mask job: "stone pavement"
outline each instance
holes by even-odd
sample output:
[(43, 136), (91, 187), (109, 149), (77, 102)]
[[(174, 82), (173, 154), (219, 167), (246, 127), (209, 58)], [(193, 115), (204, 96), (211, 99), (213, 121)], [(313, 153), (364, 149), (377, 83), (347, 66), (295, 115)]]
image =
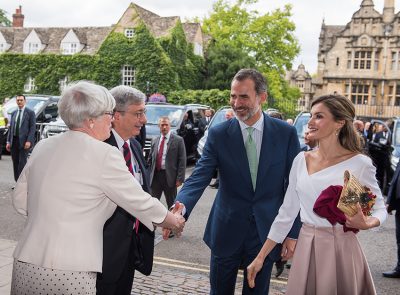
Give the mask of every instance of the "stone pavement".
[[(156, 257), (154, 263), (153, 271), (151, 275), (147, 277), (136, 272), (132, 293), (133, 294), (153, 295), (158, 294), (180, 295), (201, 294), (209, 294), (209, 280), (207, 266), (196, 267), (196, 265), (184, 262), (170, 261), (172, 263), (166, 263), (167, 259)], [(0, 239), (0, 295), (6, 295), (10, 294), (11, 283), (12, 265), (13, 261), (12, 256), (13, 251), (16, 245), (15, 241)], [(286, 284), (286, 277), (281, 280), (271, 279), (270, 295), (283, 295)], [(243, 276), (239, 273), (238, 281), (235, 294), (241, 294), (242, 280)], [(182, 268), (187, 268), (183, 272)]]

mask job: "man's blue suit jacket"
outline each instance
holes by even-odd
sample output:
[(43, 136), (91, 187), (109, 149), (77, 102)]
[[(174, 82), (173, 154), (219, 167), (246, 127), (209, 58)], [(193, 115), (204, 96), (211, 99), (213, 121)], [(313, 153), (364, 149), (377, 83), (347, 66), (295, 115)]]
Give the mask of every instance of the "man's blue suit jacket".
[[(188, 217), (197, 202), (210, 182), (216, 168), (218, 168), (219, 178), (219, 188), (209, 216), (203, 239), (215, 255), (222, 257), (230, 256), (237, 251), (242, 244), (249, 230), (257, 230), (262, 244), (266, 239), (271, 225), (274, 220), (283, 201), (288, 182), (292, 161), (299, 152), (300, 148), (295, 128), (280, 120), (272, 118), (264, 114), (264, 127), (257, 179), (256, 190), (253, 189), (247, 157), (242, 134), (238, 120), (235, 118), (220, 124), (210, 129), (203, 153), (191, 176), (187, 179), (176, 200), (184, 204), (187, 210), (186, 217)], [(288, 237), (297, 238), (301, 225), (298, 217)], [(270, 256), (273, 260), (279, 259), (280, 247), (276, 247)], [(256, 229), (250, 227), (253, 215), (256, 223)]]
[[(22, 121), (20, 124), (19, 135), (19, 149), (23, 149), (26, 141), (31, 142), (32, 148), (35, 142), (36, 120), (35, 112), (27, 107), (25, 107), (23, 116)], [(11, 114), (9, 133), (8, 131), (7, 141), (13, 146), (13, 138), (15, 133), (17, 117), (19, 108)]]

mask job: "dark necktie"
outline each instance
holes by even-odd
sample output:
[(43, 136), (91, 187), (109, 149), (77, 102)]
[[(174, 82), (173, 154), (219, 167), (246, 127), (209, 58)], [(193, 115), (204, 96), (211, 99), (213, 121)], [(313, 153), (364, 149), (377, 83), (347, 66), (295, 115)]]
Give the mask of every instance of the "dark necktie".
[[(123, 147), (123, 152), (124, 158), (126, 162), (126, 164), (131, 174), (135, 177), (135, 175), (132, 166), (132, 162), (130, 150), (127, 142), (124, 142)], [(135, 229), (136, 233), (138, 233), (139, 225), (139, 221), (136, 217), (135, 225)]]
[(21, 115), (21, 111), (23, 110), (19, 109), (16, 122), (15, 136), (19, 136), (20, 123)]
[(166, 137), (164, 136), (162, 136), (162, 139), (159, 150), (157, 155), (156, 166), (157, 171), (160, 171), (162, 166), (162, 158), (164, 149), (165, 141)]

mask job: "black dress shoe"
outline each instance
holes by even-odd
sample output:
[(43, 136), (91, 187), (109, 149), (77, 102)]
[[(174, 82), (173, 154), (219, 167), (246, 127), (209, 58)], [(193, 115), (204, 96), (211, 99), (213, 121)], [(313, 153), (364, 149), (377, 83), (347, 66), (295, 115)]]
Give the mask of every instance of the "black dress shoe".
[(218, 189), (219, 185), (218, 183), (213, 183), (215, 184), (211, 184), (209, 185), (211, 188)]
[(382, 273), (383, 277), (390, 278), (400, 278), (400, 271), (394, 270), (385, 272)]

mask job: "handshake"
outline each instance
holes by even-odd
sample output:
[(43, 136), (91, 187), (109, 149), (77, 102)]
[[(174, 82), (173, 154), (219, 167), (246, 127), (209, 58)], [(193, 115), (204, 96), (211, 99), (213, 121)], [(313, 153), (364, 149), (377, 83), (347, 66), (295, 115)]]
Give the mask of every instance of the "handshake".
[(168, 239), (172, 231), (178, 238), (182, 235), (183, 229), (185, 225), (185, 218), (184, 218), (182, 213), (184, 206), (183, 204), (177, 201), (172, 209), (168, 214), (168, 215), (172, 216), (172, 226), (163, 226), (163, 239), (166, 240)]

